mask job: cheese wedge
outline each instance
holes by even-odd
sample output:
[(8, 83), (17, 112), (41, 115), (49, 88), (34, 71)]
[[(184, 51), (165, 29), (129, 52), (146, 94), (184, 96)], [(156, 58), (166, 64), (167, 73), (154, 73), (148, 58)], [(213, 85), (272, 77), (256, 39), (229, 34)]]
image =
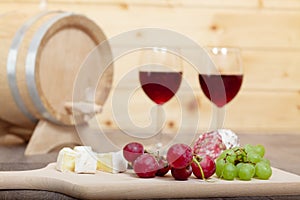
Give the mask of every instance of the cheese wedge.
[(74, 146), (74, 151), (78, 153), (77, 154), (75, 160), (75, 173), (96, 173), (97, 165), (97, 158), (95, 154), (89, 146), (76, 146), (75, 148)]
[(121, 151), (117, 151), (119, 152), (100, 153), (96, 154), (97, 158), (97, 170), (98, 170), (111, 173), (118, 173), (126, 171), (127, 169), (128, 162), (126, 160), (123, 156), (123, 152)]
[(89, 152), (93, 152), (91, 146), (75, 146), (74, 148), (74, 152), (75, 151), (79, 153)]
[(66, 148), (61, 149), (59, 153), (57, 158), (56, 169), (62, 172), (65, 172), (70, 171), (74, 172), (75, 166), (75, 159), (77, 155), (77, 153), (75, 151), (68, 147), (64, 147)]

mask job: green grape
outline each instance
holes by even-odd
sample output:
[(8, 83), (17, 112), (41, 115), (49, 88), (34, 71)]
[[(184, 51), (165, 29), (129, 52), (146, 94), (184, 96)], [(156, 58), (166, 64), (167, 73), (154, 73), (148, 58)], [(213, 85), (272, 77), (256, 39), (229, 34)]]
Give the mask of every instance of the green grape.
[(222, 177), (226, 180), (233, 180), (237, 175), (237, 170), (235, 165), (231, 163), (226, 163), (223, 168), (223, 174), (222, 174), (223, 176)]
[(235, 152), (239, 150), (241, 148), (237, 146), (235, 147), (234, 147), (231, 149)]
[(254, 151), (254, 147), (251, 145), (250, 144), (246, 144), (244, 147), (246, 153), (248, 153)]
[(243, 156), (242, 155), (238, 155), (237, 154), (236, 159), (238, 162), (236, 163), (242, 162)]
[(218, 159), (216, 162), (216, 172), (215, 172), (218, 177), (222, 177), (223, 169), (223, 168), (225, 164), (225, 163), (224, 159)]
[(222, 159), (226, 158), (227, 154), (227, 152), (226, 151), (228, 150), (226, 150), (224, 151), (222, 152), (217, 159)]
[(269, 165), (270, 165), (270, 160), (266, 159), (267, 158), (262, 158), (260, 162), (264, 162)]
[(261, 156), (262, 157), (263, 157), (265, 153), (265, 149), (264, 146), (259, 144), (259, 145), (254, 146), (253, 149), (254, 147), (254, 152), (255, 152)]
[(236, 163), (243, 162), (247, 161), (246, 160), (246, 154), (244, 150), (243, 149), (239, 149), (236, 153), (237, 154)]
[(226, 156), (228, 152), (230, 152), (231, 149), (228, 149), (224, 150), (221, 154), (221, 155), (224, 154)]
[(248, 158), (246, 154), (245, 157), (244, 155), (241, 159), (241, 162), (247, 163), (248, 162)]
[(268, 163), (262, 162), (258, 162), (255, 166), (255, 174), (257, 177), (257, 178), (265, 180), (269, 179), (272, 174), (272, 170), (270, 166), (271, 165), (266, 164)]
[(260, 162), (262, 158), (260, 155), (254, 152), (249, 152), (247, 155), (247, 157), (248, 161), (249, 161), (255, 164), (256, 163)]
[(240, 164), (239, 162), (236, 166), (237, 170), (237, 174), (238, 174), (241, 167), (241, 166), (245, 164), (245, 163), (240, 162)]
[(237, 155), (246, 155), (246, 153), (244, 149), (242, 148), (240, 148), (236, 151), (235, 151)]
[(234, 165), (236, 158), (236, 154), (230, 154), (232, 155), (229, 155), (226, 157), (226, 161), (230, 163), (233, 163)]
[(235, 155), (235, 151), (234, 153), (233, 149), (227, 149), (226, 152), (227, 155)]
[(241, 180), (251, 180), (251, 179), (255, 174), (255, 168), (252, 164), (248, 163), (246, 163), (242, 165), (241, 166), (238, 171), (238, 175)]

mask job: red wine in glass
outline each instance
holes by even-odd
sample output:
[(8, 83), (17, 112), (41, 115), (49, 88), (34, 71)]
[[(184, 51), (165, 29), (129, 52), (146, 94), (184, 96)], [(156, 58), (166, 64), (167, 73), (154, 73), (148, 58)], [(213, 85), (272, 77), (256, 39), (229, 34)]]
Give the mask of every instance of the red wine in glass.
[(182, 72), (178, 72), (166, 71), (168, 72), (160, 71), (140, 71), (139, 73), (139, 77), (142, 87), (143, 90), (150, 99), (156, 103), (156, 104), (161, 105), (170, 100), (175, 94), (178, 90), (181, 82), (182, 76)]
[(242, 74), (238, 75), (232, 74), (233, 75), (222, 74), (218, 75), (214, 74), (207, 75), (209, 74), (199, 74), (199, 80), (202, 90), (208, 99), (209, 98), (217, 107), (222, 107), (232, 100), (237, 94), (240, 90), (243, 78)]

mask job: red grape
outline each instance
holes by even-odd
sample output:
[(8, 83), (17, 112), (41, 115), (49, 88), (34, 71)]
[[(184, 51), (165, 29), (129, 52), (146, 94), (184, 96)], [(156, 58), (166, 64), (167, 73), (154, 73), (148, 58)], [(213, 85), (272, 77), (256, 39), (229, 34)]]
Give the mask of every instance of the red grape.
[(144, 153), (144, 149), (143, 145), (137, 142), (130, 142), (132, 143), (128, 143), (123, 149), (123, 155), (125, 159), (129, 162), (133, 163), (135, 159)]
[(189, 165), (185, 167), (180, 169), (176, 168), (172, 168), (171, 171), (172, 176), (176, 179), (174, 180), (186, 180), (190, 177), (192, 173), (192, 169), (191, 165)]
[(167, 160), (170, 165), (172, 168), (176, 168), (178, 169), (187, 167), (191, 162), (193, 157), (192, 149), (187, 145), (183, 144), (173, 144), (169, 149), (167, 153)]
[(140, 155), (133, 163), (133, 168), (135, 173), (141, 178), (150, 178), (155, 177), (157, 171), (159, 166), (157, 160), (151, 155), (147, 153)]
[[(199, 156), (195, 156), (196, 161), (200, 164), (201, 168), (202, 168), (205, 179), (210, 177), (214, 174), (216, 169), (216, 165), (214, 161), (213, 161), (211, 157), (206, 155), (202, 158)], [(201, 170), (196, 162), (195, 161), (191, 163), (193, 173), (197, 178), (202, 179), (203, 179), (202, 175)]]
[(158, 161), (159, 167), (158, 171), (156, 173), (157, 176), (163, 176), (168, 173), (169, 169), (170, 171), (170, 166), (165, 158), (161, 157)]

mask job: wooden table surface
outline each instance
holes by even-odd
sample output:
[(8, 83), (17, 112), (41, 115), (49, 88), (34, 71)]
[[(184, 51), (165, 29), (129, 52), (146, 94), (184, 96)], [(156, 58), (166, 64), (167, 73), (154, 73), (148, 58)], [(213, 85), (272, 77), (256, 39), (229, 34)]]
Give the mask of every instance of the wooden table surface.
[[(263, 144), (266, 148), (266, 156), (271, 162), (272, 166), (280, 169), (300, 175), (300, 158), (299, 154), (300, 150), (300, 135), (283, 135), (247, 134), (240, 134), (239, 136), (242, 144), (248, 143), (253, 144)], [(25, 145), (17, 145), (13, 146), (0, 146), (0, 171), (15, 170), (22, 170), (42, 168), (51, 162), (55, 162), (57, 154), (57, 152), (53, 152), (45, 155), (28, 156), (24, 156)], [(19, 198), (20, 199), (30, 199), (34, 197), (38, 198), (41, 197), (48, 199), (71, 199), (73, 198), (61, 194), (43, 191), (37, 191), (20, 190), (16, 191), (0, 191), (0, 198), (11, 199)], [(299, 196), (277, 196), (275, 197), (242, 197), (230, 198), (231, 199), (281, 199), (291, 199), (295, 200), (300, 198)], [(220, 200), (228, 198), (216, 198)]]

